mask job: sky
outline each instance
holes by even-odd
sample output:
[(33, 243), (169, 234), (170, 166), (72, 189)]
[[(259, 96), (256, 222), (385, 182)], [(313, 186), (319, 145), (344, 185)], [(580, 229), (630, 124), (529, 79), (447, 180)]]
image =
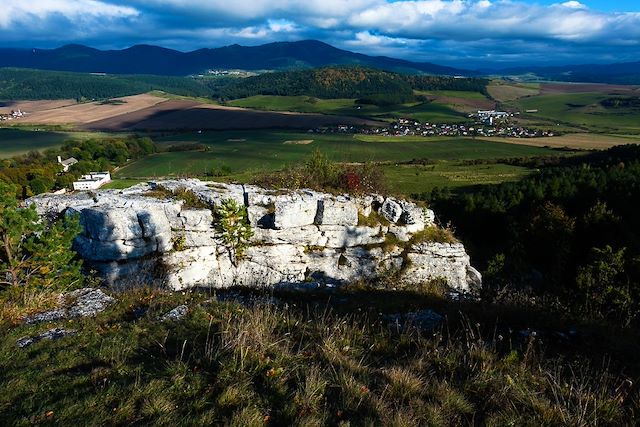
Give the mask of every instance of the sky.
[(382, 55), (422, 62), (430, 62), (467, 68), (562, 64), (640, 61), (640, 0), (573, 0), (563, 1), (533, 0), (200, 0), (3, 0), (0, 9), (0, 45), (4, 47), (53, 48), (69, 43), (78, 43), (102, 49), (121, 49), (137, 44), (152, 44), (185, 51), (206, 47), (211, 48), (233, 44), (256, 45), (277, 41), (317, 39), (341, 48), (371, 55)]

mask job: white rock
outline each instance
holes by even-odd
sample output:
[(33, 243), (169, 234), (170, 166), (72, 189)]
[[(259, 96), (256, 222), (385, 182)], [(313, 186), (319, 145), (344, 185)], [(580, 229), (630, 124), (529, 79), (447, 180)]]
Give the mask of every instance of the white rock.
[(276, 229), (283, 229), (295, 227), (299, 227), (314, 224), (318, 207), (318, 199), (314, 197), (297, 197), (293, 198), (279, 198), (275, 203), (274, 225)]
[(211, 231), (213, 227), (213, 215), (210, 209), (189, 209), (180, 211), (179, 217), (182, 223), (182, 227), (181, 228), (187, 231), (197, 231), (204, 232)]
[(390, 198), (387, 198), (382, 205), (380, 210), (380, 214), (390, 222), (395, 224), (399, 220), (402, 214), (402, 207), (397, 202)]
[(357, 226), (358, 222), (358, 206), (354, 201), (344, 198), (339, 199), (323, 199), (318, 202), (318, 208), (315, 223), (321, 225)]
[[(85, 231), (75, 239), (74, 247), (85, 260), (88, 268), (97, 270), (106, 281), (116, 288), (155, 284), (181, 289), (197, 286), (225, 287), (234, 285), (251, 286), (272, 286), (277, 284), (302, 282), (310, 277), (319, 281), (339, 282), (375, 278), (389, 271), (403, 271), (402, 280), (415, 283), (442, 277), (453, 287), (463, 289), (480, 284), (481, 276), (469, 263), (469, 258), (461, 244), (452, 245), (429, 242), (414, 245), (404, 253), (404, 245), (382, 249), (386, 233), (393, 233), (399, 240), (408, 241), (415, 233), (434, 222), (433, 211), (421, 208), (413, 203), (375, 195), (355, 199), (310, 191), (276, 192), (255, 187), (232, 184), (205, 183), (197, 180), (175, 180), (135, 186), (126, 190), (99, 190), (93, 195), (83, 193), (64, 196), (39, 196), (29, 200), (42, 215), (79, 214)], [(254, 235), (244, 257), (234, 260), (213, 224), (214, 219), (210, 209), (183, 209), (184, 202), (172, 199), (157, 200), (146, 193), (157, 184), (173, 191), (183, 188), (193, 192), (199, 199), (213, 206), (228, 198), (246, 204)], [(357, 225), (358, 212), (366, 214), (375, 208), (393, 223), (389, 226), (363, 227)], [(175, 242), (181, 242), (181, 250), (176, 250)], [(404, 266), (405, 258), (411, 262)]]

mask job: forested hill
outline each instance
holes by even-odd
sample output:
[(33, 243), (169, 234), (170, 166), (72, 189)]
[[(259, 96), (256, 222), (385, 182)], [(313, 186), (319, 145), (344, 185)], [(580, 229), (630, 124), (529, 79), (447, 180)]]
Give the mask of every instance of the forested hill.
[(224, 99), (234, 99), (257, 95), (285, 95), (289, 96), (306, 95), (321, 98), (357, 98), (378, 95), (388, 95), (403, 99), (411, 97), (413, 93), (412, 87), (404, 76), (398, 74), (375, 70), (356, 67), (348, 68), (323, 68), (319, 69), (265, 74), (236, 81), (226, 86), (220, 88), (219, 96)]
[(59, 72), (9, 68), (0, 70), (0, 99), (104, 99), (132, 95), (157, 90), (184, 96), (205, 97), (213, 99), (234, 99), (256, 95), (304, 95), (322, 98), (383, 98), (385, 102), (398, 103), (404, 102), (413, 97), (413, 90), (458, 90), (484, 92), (488, 81), (483, 79), (430, 76), (411, 76), (359, 67), (327, 67), (318, 69), (272, 73), (268, 73), (248, 78), (203, 78), (141, 75), (95, 75), (84, 73)]
[(14, 67), (77, 72), (103, 72), (113, 74), (145, 74), (182, 76), (201, 73), (209, 69), (278, 70), (286, 70), (321, 67), (331, 65), (357, 65), (405, 73), (423, 73), (437, 75), (476, 75), (471, 71), (458, 69), (427, 63), (420, 63), (386, 57), (374, 57), (339, 49), (318, 41), (309, 40), (294, 42), (280, 42), (251, 47), (235, 45), (213, 49), (202, 49), (185, 53), (155, 46), (139, 45), (127, 49), (103, 51), (80, 45), (69, 45), (50, 50), (38, 49), (0, 49), (0, 67)]
[(216, 90), (211, 86), (223, 82), (209, 79), (197, 79), (182, 77), (135, 75), (131, 76), (103, 76), (84, 73), (77, 73), (6, 68), (0, 70), (0, 100), (76, 99), (105, 99), (140, 94), (155, 90), (159, 90), (178, 95), (204, 97), (210, 97)]

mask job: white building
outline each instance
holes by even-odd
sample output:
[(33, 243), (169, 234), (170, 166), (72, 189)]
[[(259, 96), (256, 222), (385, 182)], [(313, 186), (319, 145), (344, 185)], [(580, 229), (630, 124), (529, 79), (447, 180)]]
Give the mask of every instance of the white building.
[(78, 160), (73, 157), (70, 158), (65, 160), (62, 160), (61, 156), (58, 156), (57, 158), (59, 165), (60, 163), (63, 167), (63, 172), (68, 172), (70, 167), (78, 163)]
[(90, 172), (90, 174), (82, 176), (80, 180), (73, 182), (73, 186), (74, 190), (95, 190), (108, 183), (111, 182), (111, 177), (109, 172)]

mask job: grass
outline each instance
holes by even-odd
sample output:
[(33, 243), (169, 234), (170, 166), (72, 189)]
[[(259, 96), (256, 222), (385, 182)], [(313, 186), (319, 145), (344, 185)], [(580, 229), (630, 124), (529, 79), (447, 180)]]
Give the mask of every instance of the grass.
[[(295, 300), (285, 295), (277, 295), (286, 305), (244, 307), (235, 303), (208, 302), (206, 293), (163, 293), (145, 288), (117, 295), (118, 303), (96, 318), (30, 326), (0, 325), (0, 422), (4, 425), (58, 424), (63, 425), (127, 425), (131, 424), (264, 426), (271, 425), (596, 425), (633, 425), (638, 394), (620, 386), (621, 378), (585, 360), (564, 358), (542, 351), (540, 341), (497, 329), (488, 310), (474, 309), (475, 303), (445, 303), (423, 296), (400, 293), (349, 293), (350, 307), (328, 307), (319, 299)], [(448, 317), (444, 327), (425, 333), (411, 327), (390, 327), (379, 313), (393, 313), (402, 297), (413, 307), (435, 307)], [(41, 341), (22, 351), (15, 348), (16, 339), (58, 326), (74, 328), (76, 335), (55, 341)], [(157, 318), (180, 304), (188, 304), (189, 315), (180, 322), (159, 322)], [(469, 312), (471, 317), (459, 316), (461, 309)], [(473, 313), (484, 313), (480, 319)]]
[(454, 189), (464, 188), (479, 185), (493, 184), (510, 181), (516, 181), (534, 172), (534, 170), (523, 167), (503, 164), (467, 165), (454, 161), (444, 161), (429, 165), (402, 164), (396, 165), (382, 165), (383, 171), (390, 189), (393, 193), (409, 195), (429, 193), (436, 187), (442, 188), (447, 187)]
[(557, 137), (528, 139), (518, 138), (502, 138), (498, 137), (488, 138), (480, 138), (482, 139), (522, 145), (557, 148), (569, 148), (579, 150), (601, 150), (610, 148), (618, 145), (631, 144), (640, 142), (640, 135), (608, 135), (588, 133), (568, 133)]
[(42, 151), (61, 146), (66, 140), (73, 139), (83, 140), (94, 138), (100, 138), (102, 139), (116, 136), (103, 133), (83, 132), (72, 132), (41, 130), (33, 130), (39, 128), (0, 128), (0, 158), (7, 158), (28, 153), (30, 151)]
[[(253, 171), (277, 170), (288, 164), (295, 164), (317, 149), (332, 159), (341, 162), (400, 162), (414, 159), (447, 160), (464, 160), (553, 155), (559, 153), (549, 149), (459, 138), (404, 138), (374, 137), (333, 134), (328, 135), (271, 131), (237, 131), (232, 132), (207, 132), (202, 134), (192, 133), (167, 136), (156, 139), (160, 144), (173, 145), (184, 143), (201, 143), (208, 146), (208, 151), (159, 153), (134, 162), (116, 172), (115, 178), (146, 178), (201, 174), (225, 168), (231, 169), (233, 175)], [(284, 145), (285, 141), (314, 139), (313, 143), (306, 145)]]
[(503, 81), (495, 80), (486, 88), (492, 98), (500, 102), (512, 101), (520, 98), (539, 95), (540, 91), (538, 84), (524, 84), (508, 83)]
[(363, 105), (356, 104), (355, 99), (321, 99), (304, 96), (266, 96), (260, 95), (228, 102), (228, 105), (246, 108), (252, 108), (277, 111), (287, 111), (330, 114), (365, 117), (381, 120), (393, 120), (399, 118), (410, 118), (424, 122), (455, 123), (468, 121), (466, 115), (447, 106), (436, 102), (425, 103), (417, 102), (389, 106)]
[(246, 98), (240, 99), (227, 102), (227, 105), (245, 108), (249, 108), (273, 111), (286, 111), (316, 113), (326, 113), (330, 114), (339, 111), (344, 111), (352, 109), (352, 114), (356, 114), (356, 107), (354, 99), (322, 99), (305, 96), (269, 96), (259, 95)]
[(24, 154), (30, 151), (43, 151), (47, 149), (61, 146), (68, 137), (67, 134), (54, 132), (36, 132), (14, 129), (5, 129), (0, 129), (0, 157), (6, 158)]
[(543, 119), (553, 123), (568, 124), (581, 127), (586, 130), (601, 133), (640, 133), (640, 124), (637, 111), (629, 109), (607, 109), (600, 105), (599, 102), (612, 96), (601, 93), (577, 93), (573, 94), (547, 95), (535, 96), (519, 99), (512, 104), (523, 111), (536, 109), (537, 113), (526, 115), (532, 119)]
[(414, 91), (417, 95), (438, 96), (475, 100), (484, 100), (488, 99), (485, 95), (479, 92), (469, 91), (436, 90), (432, 91)]

